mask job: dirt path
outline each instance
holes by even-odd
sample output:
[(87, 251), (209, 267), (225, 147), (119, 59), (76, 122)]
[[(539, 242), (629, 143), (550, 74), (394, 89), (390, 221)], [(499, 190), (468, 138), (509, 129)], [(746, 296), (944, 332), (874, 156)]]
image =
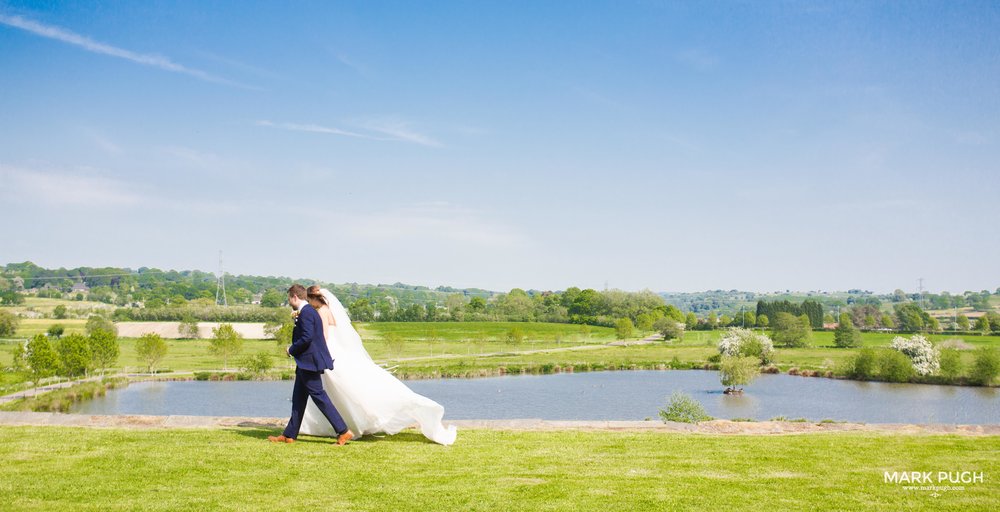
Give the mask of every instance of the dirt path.
[[(679, 433), (713, 435), (795, 435), (840, 432), (862, 432), (911, 435), (929, 435), (1000, 436), (1000, 425), (886, 424), (788, 422), (765, 421), (757, 422), (735, 422), (727, 420), (716, 420), (694, 424), (653, 421), (551, 421), (536, 419), (516, 419), (512, 420), (466, 420), (444, 421), (464, 430), (547, 431), (602, 431)], [(179, 416), (149, 416), (131, 415), (109, 416), (24, 412), (0, 412), (0, 426), (49, 426), (138, 429), (188, 429), (272, 428), (276, 430), (283, 428), (288, 418)]]

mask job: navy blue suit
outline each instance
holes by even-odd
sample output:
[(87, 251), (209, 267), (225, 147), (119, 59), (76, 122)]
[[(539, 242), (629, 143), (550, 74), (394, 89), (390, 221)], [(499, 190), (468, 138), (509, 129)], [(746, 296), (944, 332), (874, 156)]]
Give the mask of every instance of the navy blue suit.
[(347, 431), (348, 427), (323, 388), (321, 377), (324, 370), (333, 369), (334, 363), (326, 343), (322, 321), (318, 313), (312, 306), (307, 304), (301, 309), (293, 330), (293, 340), (288, 350), (289, 354), (295, 358), (297, 366), (292, 398), (292, 415), (282, 435), (293, 439), (298, 436), (307, 401), (311, 397), (318, 408), (334, 428), (338, 435)]

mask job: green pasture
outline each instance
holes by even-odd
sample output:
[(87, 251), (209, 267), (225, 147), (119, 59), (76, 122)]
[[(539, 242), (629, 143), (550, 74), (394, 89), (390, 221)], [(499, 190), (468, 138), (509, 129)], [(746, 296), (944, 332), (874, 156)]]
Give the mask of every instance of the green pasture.
[[(436, 446), (411, 430), (389, 437), (368, 437), (337, 448), (330, 439), (303, 437), (292, 445), (270, 444), (264, 439), (278, 430), (266, 428), (235, 428), (227, 430), (141, 430), (46, 427), (0, 427), (0, 488), (5, 510), (29, 511), (182, 510), (275, 510), (279, 509), (376, 511), (493, 510), (850, 510), (854, 511), (995, 510), (1000, 470), (1000, 437), (842, 433), (768, 436), (617, 432), (555, 432), (461, 431), (454, 446)], [(911, 490), (884, 480), (885, 471), (979, 471), (985, 482), (964, 485), (964, 489), (938, 492)]]

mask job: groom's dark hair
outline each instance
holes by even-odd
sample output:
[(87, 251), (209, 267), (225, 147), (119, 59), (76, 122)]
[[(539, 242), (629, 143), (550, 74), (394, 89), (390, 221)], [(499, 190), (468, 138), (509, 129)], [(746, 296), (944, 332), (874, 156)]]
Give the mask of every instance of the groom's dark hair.
[(307, 293), (305, 287), (297, 283), (291, 286), (288, 290), (288, 297), (295, 296), (304, 300), (307, 298)]

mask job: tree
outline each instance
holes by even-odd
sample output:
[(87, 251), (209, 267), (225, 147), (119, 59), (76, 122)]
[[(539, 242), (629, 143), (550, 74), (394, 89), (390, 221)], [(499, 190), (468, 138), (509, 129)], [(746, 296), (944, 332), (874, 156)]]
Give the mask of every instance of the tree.
[(213, 329), (213, 337), (209, 340), (211, 353), (223, 356), (224, 369), (228, 369), (228, 360), (230, 356), (238, 355), (242, 349), (243, 341), (243, 336), (236, 331), (231, 324), (222, 324), (218, 327)]
[(771, 362), (774, 350), (772, 340), (765, 334), (748, 329), (734, 327), (729, 329), (720, 339), (718, 347), (721, 356), (740, 357), (752, 357), (757, 358), (760, 364), (767, 364)]
[(851, 348), (861, 346), (861, 334), (854, 326), (848, 313), (841, 313), (840, 317), (840, 321), (834, 333), (834, 345), (841, 348)]
[(698, 321), (697, 317), (694, 312), (688, 312), (685, 316), (685, 325), (687, 330), (693, 330), (697, 325)]
[(261, 300), (261, 305), (264, 307), (279, 307), (284, 304), (287, 298), (286, 295), (279, 291), (274, 289), (268, 289), (263, 294)]
[(622, 318), (617, 320), (615, 326), (617, 339), (622, 339), (622, 340), (630, 338), (633, 334), (634, 326), (630, 318)]
[(526, 337), (524, 330), (520, 327), (516, 326), (508, 330), (506, 334), (505, 339), (507, 344), (514, 348), (518, 347), (522, 343), (523, 343)]
[[(654, 325), (657, 321), (655, 317), (652, 313), (642, 313), (637, 316), (636, 322), (636, 326), (641, 332), (646, 332), (654, 329)], [(672, 317), (669, 321), (676, 323), (676, 319), (675, 321)]]
[(1000, 373), (1000, 351), (992, 347), (981, 347), (976, 351), (973, 366), (970, 372), (970, 377), (972, 381), (984, 386), (992, 385)]
[(486, 310), (487, 304), (485, 299), (477, 296), (471, 298), (467, 306), (468, 312), (473, 314), (480, 313), (484, 313)]
[(292, 343), (292, 339), (294, 327), (294, 323), (290, 320), (280, 323), (266, 323), (264, 328), (265, 334), (274, 339), (279, 346), (287, 346)]
[(769, 317), (766, 315), (757, 315), (757, 325), (758, 327), (767, 328), (769, 325)]
[(139, 338), (136, 343), (136, 351), (138, 358), (146, 364), (149, 373), (154, 373), (155, 366), (166, 356), (169, 347), (160, 335), (153, 333), (148, 333)]
[(24, 296), (16, 291), (10, 290), (4, 292), (0, 292), (0, 304), (7, 306), (13, 306), (23, 304), (24, 300)]
[(56, 306), (53, 310), (53, 317), (56, 319), (65, 319), (67, 316), (67, 309), (65, 305), (60, 304)]
[(33, 379), (36, 382), (43, 378), (54, 375), (58, 372), (59, 366), (59, 358), (57, 353), (53, 347), (50, 339), (41, 333), (33, 337), (27, 344), (26, 349), (25, 360), (32, 373)]
[(719, 371), (720, 378), (722, 385), (727, 386), (725, 393), (731, 393), (742, 392), (742, 389), (737, 389), (738, 386), (746, 386), (760, 374), (759, 360), (755, 357), (750, 356), (742, 357), (736, 357), (728, 356), (722, 358)]
[(120, 353), (120, 349), (116, 334), (114, 332), (101, 329), (97, 329), (90, 333), (88, 337), (88, 341), (92, 357), (92, 368), (103, 370), (113, 366), (116, 362)]
[(399, 358), (403, 352), (404, 346), (404, 339), (400, 334), (394, 331), (390, 331), (383, 336), (383, 339), (386, 344), (387, 351), (392, 357)]
[(466, 303), (465, 297), (461, 294), (457, 293), (453, 293), (448, 295), (445, 301), (445, 305), (449, 313), (451, 320), (458, 321), (462, 321), (465, 315)]
[(774, 341), (787, 347), (802, 347), (806, 345), (809, 332), (804, 324), (800, 319), (789, 313), (781, 312), (776, 315), (772, 324), (772, 337)]
[(0, 310), (0, 338), (13, 337), (19, 326), (20, 320), (18, 316), (8, 311)]
[(374, 318), (374, 308), (370, 300), (366, 298), (359, 298), (351, 303), (349, 307), (349, 316), (353, 321), (364, 322), (371, 322)]
[(662, 334), (665, 340), (671, 340), (675, 339), (679, 341), (683, 340), (685, 330), (674, 318), (665, 317), (656, 321), (653, 326), (655, 330)]
[(92, 355), (87, 338), (83, 335), (74, 333), (66, 336), (60, 340), (57, 346), (62, 373), (67, 376), (72, 377), (84, 375), (92, 368)]
[(199, 331), (198, 322), (192, 315), (188, 314), (181, 320), (178, 328), (180, 336), (187, 339), (199, 339)]
[(957, 328), (962, 331), (968, 331), (970, 326), (970, 322), (968, 317), (963, 314), (959, 314), (956, 319)]
[(48, 336), (55, 339), (59, 338), (65, 333), (65, 328), (60, 324), (51, 325), (47, 331)]
[(895, 329), (896, 325), (891, 315), (887, 313), (883, 313), (881, 320), (881, 324), (884, 328), (891, 329)]
[(112, 321), (104, 317), (97, 315), (90, 315), (85, 325), (85, 331), (87, 335), (90, 335), (97, 331), (105, 331), (110, 332), (117, 336), (117, 328)]
[(991, 330), (991, 324), (989, 319), (985, 314), (977, 319), (974, 330), (978, 331), (983, 335), (987, 335)]
[(910, 302), (909, 303), (897, 304), (894, 308), (897, 320), (897, 324), (900, 330), (910, 332), (917, 332), (922, 330), (930, 324), (930, 316), (925, 312), (916, 303)]

